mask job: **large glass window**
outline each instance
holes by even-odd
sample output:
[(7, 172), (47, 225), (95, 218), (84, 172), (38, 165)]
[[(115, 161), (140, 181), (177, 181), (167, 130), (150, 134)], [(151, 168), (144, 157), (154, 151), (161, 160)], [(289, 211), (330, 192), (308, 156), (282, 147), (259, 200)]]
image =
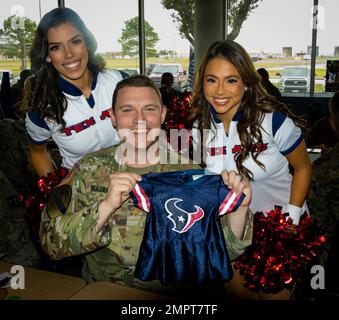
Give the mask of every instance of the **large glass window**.
[[(101, 54), (105, 60), (107, 68), (119, 69), (131, 74), (139, 73), (139, 49), (138, 34), (137, 30), (133, 30), (133, 24), (132, 20), (138, 16), (138, 1), (134, 0), (114, 1), (106, 0), (88, 1), (87, 6), (83, 6), (84, 0), (65, 0), (65, 6), (70, 7), (78, 13), (95, 37), (98, 43), (98, 47), (97, 52)], [(131, 45), (123, 52), (123, 47), (119, 40), (122, 36), (123, 29), (127, 29), (127, 37)]]
[[(316, 80), (315, 85), (316, 89), (315, 92), (321, 92), (327, 89), (327, 93), (323, 95), (331, 96), (333, 91), (339, 90), (339, 39), (337, 21), (338, 21), (339, 3), (338, 1), (326, 0), (319, 0), (318, 13), (317, 49), (318, 53), (316, 61)], [(327, 68), (327, 74), (325, 73)]]
[[(7, 27), (12, 26), (16, 32), (11, 32), (12, 36), (6, 38), (2, 38), (0, 42), (0, 70), (8, 70), (13, 72), (14, 76), (18, 77), (23, 67), (24, 68), (30, 68), (30, 63), (28, 57), (30, 48), (30, 44), (32, 41), (32, 36), (27, 36), (22, 17), (28, 18), (31, 26), (33, 22), (37, 25), (43, 15), (54, 8), (58, 5), (57, 0), (49, 1), (51, 0), (22, 0), (18, 1), (10, 0), (1, 0), (0, 21), (0, 28), (9, 31)], [(23, 39), (22, 35), (25, 31), (26, 35), (24, 42), (19, 39)], [(13, 16), (17, 16), (14, 18), (9, 18)]]
[(258, 2), (258, 7), (251, 12), (249, 16), (244, 22), (238, 36), (235, 40), (244, 46), (251, 56), (256, 68), (265, 67), (269, 73), (271, 81), (277, 86), (283, 94), (290, 95), (308, 95), (310, 91), (310, 62), (311, 57), (309, 49), (312, 38), (312, 14), (313, 0), (298, 0), (300, 1), (288, 0), (283, 1), (277, 0), (265, 0)]
[[(161, 3), (161, 1), (145, 0), (145, 19), (150, 26), (151, 26), (158, 37), (158, 40), (155, 45), (155, 51), (146, 50), (146, 73), (153, 79), (156, 84), (160, 86), (160, 78), (163, 73), (168, 72), (173, 74), (175, 87), (179, 90), (185, 90), (187, 85), (187, 73), (189, 61), (190, 43), (187, 39), (180, 36), (178, 29), (178, 19), (175, 23), (171, 15), (175, 10), (167, 10)], [(146, 38), (146, 47), (147, 45), (147, 36)]]
[[(83, 0), (66, 0), (65, 5), (75, 10), (82, 18), (88, 27), (93, 33), (98, 43), (98, 48), (97, 52), (103, 55), (108, 67), (122, 70), (130, 74), (139, 73), (139, 44), (138, 21), (138, 0), (113, 1), (107, 0), (99, 0), (95, 2), (89, 2), (87, 6), (83, 6)], [(182, 39), (179, 34), (177, 26), (172, 20), (171, 11), (164, 8), (160, 0), (144, 0), (145, 24), (146, 64), (146, 73), (151, 76), (150, 71), (156, 64), (163, 63), (174, 63), (181, 64), (183, 69), (182, 73), (186, 73), (188, 66), (188, 59), (190, 47), (188, 40)], [(181, 74), (180, 79), (185, 78)]]
[(18, 1), (12, 0), (1, 0), (0, 21), (1, 26), (4, 20), (8, 17), (17, 14), (22, 15), (37, 22), (38, 23), (43, 15), (54, 8), (58, 6), (57, 0), (22, 0)]

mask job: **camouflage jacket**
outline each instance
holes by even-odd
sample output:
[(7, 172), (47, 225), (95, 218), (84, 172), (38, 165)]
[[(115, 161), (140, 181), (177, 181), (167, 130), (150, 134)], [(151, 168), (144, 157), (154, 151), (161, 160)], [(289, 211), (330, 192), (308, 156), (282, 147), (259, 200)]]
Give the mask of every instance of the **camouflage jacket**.
[(332, 238), (335, 226), (339, 218), (339, 142), (332, 149), (323, 155), (313, 163), (313, 176), (310, 193), (308, 199), (310, 205), (311, 213), (318, 220), (320, 225), (328, 235), (330, 240)]
[[(116, 145), (96, 152), (81, 159), (75, 167), (71, 184), (72, 190), (72, 198), (66, 213), (55, 218), (49, 218), (45, 208), (42, 214), (42, 221), (40, 229), (40, 236), (43, 248), (53, 259), (59, 259), (70, 256), (85, 254), (88, 270), (86, 281), (109, 281), (159, 292), (163, 289), (157, 281), (142, 282), (134, 278), (134, 272), (143, 235), (146, 217), (146, 212), (134, 207), (132, 199), (127, 200), (112, 216), (108, 223), (98, 234), (95, 230), (98, 218), (98, 203), (105, 197), (108, 187), (109, 176), (115, 172), (134, 172), (141, 175), (151, 172), (164, 172), (196, 168), (199, 165), (191, 164), (159, 164), (143, 168), (132, 168), (125, 165), (119, 165), (115, 158)], [(226, 215), (222, 222), (227, 246), (231, 260), (243, 253), (244, 249), (251, 244), (253, 227), (252, 222), (252, 215), (249, 211), (246, 227), (245, 237), (241, 240), (237, 239), (228, 227), (228, 219)], [(166, 163), (174, 163), (179, 155), (169, 150), (168, 154), (170, 160)]]

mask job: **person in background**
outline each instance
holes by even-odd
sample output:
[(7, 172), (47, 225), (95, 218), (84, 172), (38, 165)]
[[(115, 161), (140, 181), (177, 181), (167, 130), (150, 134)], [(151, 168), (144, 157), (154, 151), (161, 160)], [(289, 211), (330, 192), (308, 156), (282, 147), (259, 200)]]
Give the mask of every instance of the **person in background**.
[(10, 93), (10, 81), (9, 72), (3, 72), (0, 89), (0, 105), (2, 110), (1, 115), (2, 113), (2, 118), (5, 118), (16, 119), (15, 115), (13, 111), (11, 102)]
[(161, 81), (161, 85), (160, 90), (163, 102), (165, 106), (169, 109), (171, 106), (172, 101), (174, 97), (180, 95), (179, 91), (173, 88), (174, 79), (173, 74), (169, 72), (166, 72), (162, 74)]
[(29, 69), (25, 69), (20, 72), (20, 78), (18, 81), (18, 82), (11, 86), (11, 101), (13, 106), (22, 100), (24, 95), (24, 87), (26, 79), (32, 75), (32, 71)]
[[(1, 262), (6, 262), (11, 264), (37, 268), (41, 267), (41, 262), (39, 253), (32, 240), (32, 236), (25, 219), (26, 210), (23, 203), (19, 202), (19, 192), (2, 171), (0, 166), (0, 256)], [(11, 119), (0, 120), (0, 128), (3, 121), (11, 121)]]
[(26, 122), (27, 131), (30, 138), (30, 153), (33, 164), (39, 176), (44, 176), (55, 169), (48, 153), (47, 142), (52, 138), (59, 149), (62, 160), (62, 166), (71, 169), (76, 162), (86, 154), (118, 143), (119, 139), (111, 125), (108, 112), (111, 105), (112, 94), (117, 82), (123, 78), (118, 70), (104, 70), (104, 62), (101, 57), (94, 55), (97, 48), (97, 42), (77, 13), (68, 8), (56, 8), (46, 14), (41, 20), (37, 28), (30, 55), (33, 77), (30, 78), (30, 90), (28, 94)]
[(323, 153), (324, 153), (335, 146), (339, 140), (337, 134), (335, 126), (335, 120), (339, 113), (339, 91), (337, 91), (332, 97), (329, 101), (329, 116), (319, 119), (313, 123), (305, 138), (307, 146), (311, 148), (321, 148)]
[(25, 93), (26, 92), (29, 86), (29, 82), (28, 80), (26, 84), (26, 80), (31, 76), (32, 76), (32, 71), (29, 69), (25, 69), (20, 72), (20, 78), (17, 83), (14, 84), (11, 88), (10, 92), (12, 108), (15, 114), (18, 119), (25, 119), (26, 113), (24, 110), (22, 113), (22, 109), (24, 109), (25, 99), (24, 101)]
[[(260, 84), (260, 78), (254, 67), (250, 57), (243, 47), (232, 41), (226, 40), (213, 43), (207, 51), (195, 76), (195, 83), (192, 101), (193, 143), (196, 149), (200, 146), (205, 150), (204, 161), (208, 171), (219, 173), (223, 170), (235, 170), (251, 181), (253, 196), (249, 207), (253, 213), (260, 212), (266, 213), (278, 206), (293, 219), (293, 224), (298, 225), (300, 217), (308, 209), (305, 200), (309, 189), (312, 169), (300, 127), (301, 123), (289, 110), (283, 103), (279, 102), (265, 91)], [(241, 298), (251, 293), (242, 287), (242, 278), (239, 282), (239, 273), (235, 272), (234, 289), (241, 291), (233, 293)], [(291, 293), (284, 290), (277, 294), (259, 294), (260, 298), (276, 299), (289, 297)], [(293, 167), (293, 176), (289, 171), (289, 166)], [(207, 128), (208, 134), (204, 134)], [(254, 295), (253, 299), (259, 298)]]
[(338, 223), (339, 219), (339, 90), (331, 98), (329, 103), (330, 115), (329, 122), (332, 129), (336, 136), (337, 140), (336, 144), (332, 147), (318, 159), (313, 164), (313, 177), (310, 192), (308, 197), (308, 201), (312, 210), (311, 212), (318, 222), (320, 227), (325, 231), (327, 236), (328, 248), (320, 258), (320, 262), (326, 267), (326, 283), (333, 288), (339, 285), (338, 275), (337, 271), (339, 260), (338, 256), (339, 238), (339, 227)]
[(273, 96), (274, 97), (279, 101), (283, 100), (282, 99), (282, 96), (279, 90), (269, 79), (269, 75), (268, 71), (264, 68), (259, 68), (257, 71), (260, 76), (262, 85), (269, 95)]
[[(160, 92), (150, 79), (142, 75), (135, 75), (119, 82), (114, 92), (112, 109), (110, 113), (113, 125), (124, 140), (122, 144), (98, 151), (81, 159), (74, 168), (72, 178), (65, 187), (65, 192), (54, 191), (68, 205), (67, 211), (61, 214), (51, 196), (42, 216), (40, 235), (44, 250), (54, 259), (83, 254), (86, 261), (85, 265), (88, 269), (84, 274), (87, 281), (112, 281), (116, 283), (175, 296), (187, 297), (183, 287), (174, 285), (162, 286), (159, 281), (142, 281), (134, 277), (134, 273), (145, 228), (146, 212), (134, 206), (129, 194), (144, 174), (176, 171), (199, 168), (199, 166), (189, 161), (185, 162), (177, 153), (173, 152), (167, 143), (160, 135), (160, 127), (166, 116), (166, 108), (162, 103)], [(243, 192), (246, 196), (241, 205), (235, 212), (222, 216), (223, 230), (230, 259), (234, 259), (251, 243), (252, 231), (252, 215), (248, 210), (251, 193), (248, 182), (234, 172), (223, 171), (222, 175), (224, 183), (238, 194)], [(126, 154), (127, 147), (136, 152), (132, 158)]]
[(0, 120), (4, 118), (5, 116), (4, 117), (4, 112), (2, 107), (1, 98), (0, 100)]

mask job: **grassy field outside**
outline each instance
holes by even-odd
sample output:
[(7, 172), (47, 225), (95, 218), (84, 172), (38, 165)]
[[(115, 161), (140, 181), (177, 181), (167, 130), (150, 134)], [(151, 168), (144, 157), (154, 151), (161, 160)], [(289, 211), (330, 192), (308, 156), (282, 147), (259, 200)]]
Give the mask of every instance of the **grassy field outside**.
[[(21, 71), (21, 61), (19, 60), (0, 60), (0, 70), (11, 70), (14, 74), (15, 76), (19, 76)], [(28, 67), (29, 69), (29, 66)]]
[[(279, 59), (268, 59), (256, 61), (254, 65), (256, 69), (262, 67), (267, 68), (271, 79), (272, 78), (278, 79), (277, 72), (281, 73), (284, 66), (290, 66), (294, 65), (303, 66), (309, 66), (310, 61), (300, 60), (294, 60), (291, 58), (281, 58)], [(106, 59), (106, 67), (114, 69), (139, 69), (139, 58), (137, 57), (135, 58), (126, 58)], [(178, 63), (182, 64), (184, 70), (188, 70), (189, 62), (188, 58), (178, 58), (146, 58), (146, 64), (151, 63)], [(4, 70), (12, 70), (15, 76), (19, 76), (21, 69), (21, 64), (20, 60), (0, 60), (0, 69)], [(324, 78), (326, 74), (326, 70), (324, 66), (324, 68), (316, 68), (316, 74), (315, 78), (319, 80)], [(326, 65), (326, 59), (336, 59), (332, 57), (323, 57), (321, 58), (317, 58), (317, 64), (321, 64)], [(317, 84), (315, 86), (315, 92), (322, 92), (324, 86)], [(29, 60), (28, 62), (28, 69), (30, 66)]]
[[(254, 65), (256, 69), (263, 67), (269, 70), (270, 75), (275, 76), (279, 69), (285, 66), (299, 65), (302, 66), (309, 66), (311, 62), (303, 60), (295, 60), (291, 59), (268, 59), (256, 61)], [(139, 62), (139, 58), (137, 57), (135, 58), (124, 58), (106, 59), (106, 64), (108, 68), (124, 69), (125, 68), (133, 68), (138, 69)], [(181, 63), (184, 69), (184, 70), (188, 70), (189, 61), (187, 57), (185, 58), (178, 58), (147, 58), (145, 63)], [(0, 69), (9, 69), (13, 71), (15, 75), (19, 75), (21, 68), (21, 64), (20, 60), (0, 60)], [(317, 68), (316, 73), (316, 77), (323, 77), (325, 74), (325, 68)], [(326, 65), (326, 59), (336, 59), (332, 57), (326, 58), (317, 58), (317, 64), (322, 64)], [(30, 64), (28, 60), (28, 68)]]

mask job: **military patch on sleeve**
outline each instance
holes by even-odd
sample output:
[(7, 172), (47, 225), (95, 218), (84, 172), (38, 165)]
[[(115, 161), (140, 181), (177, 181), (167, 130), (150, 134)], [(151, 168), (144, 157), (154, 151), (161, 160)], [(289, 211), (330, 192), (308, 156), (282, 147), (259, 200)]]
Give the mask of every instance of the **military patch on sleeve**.
[(65, 214), (70, 203), (72, 194), (72, 188), (68, 185), (61, 185), (53, 190), (49, 195), (46, 207), (46, 212), (49, 218), (51, 219), (61, 215)]

